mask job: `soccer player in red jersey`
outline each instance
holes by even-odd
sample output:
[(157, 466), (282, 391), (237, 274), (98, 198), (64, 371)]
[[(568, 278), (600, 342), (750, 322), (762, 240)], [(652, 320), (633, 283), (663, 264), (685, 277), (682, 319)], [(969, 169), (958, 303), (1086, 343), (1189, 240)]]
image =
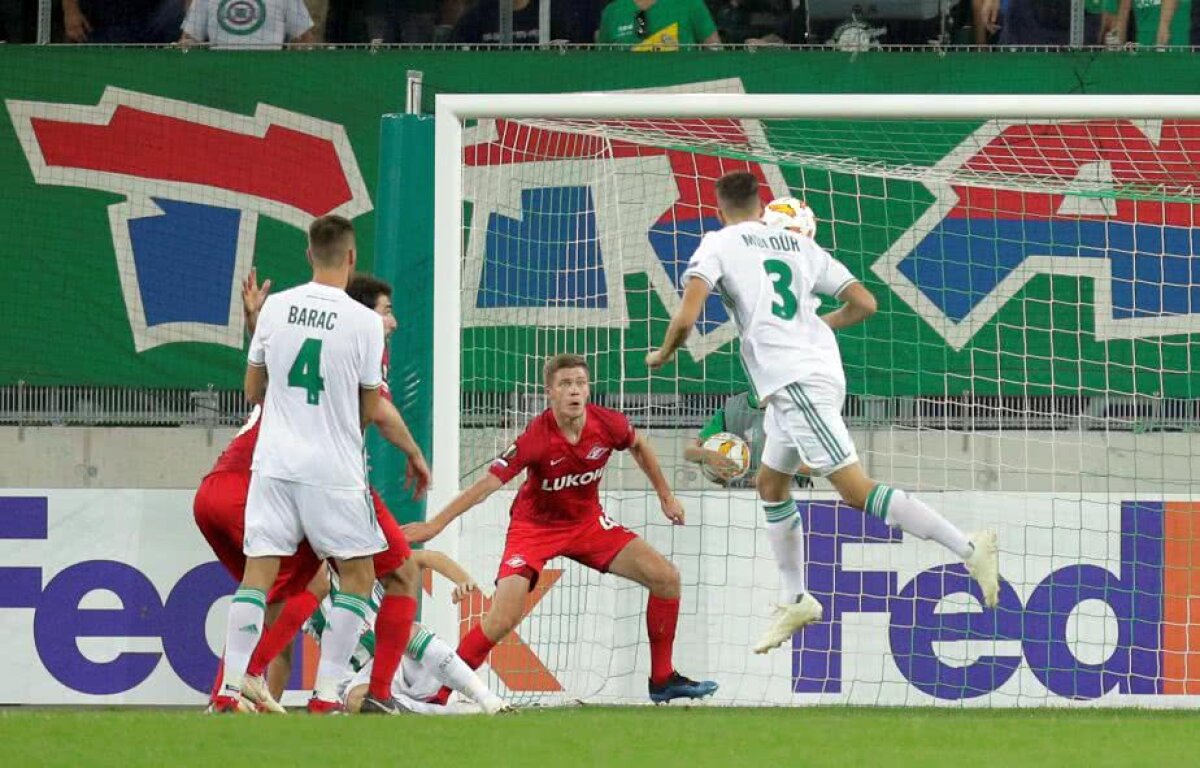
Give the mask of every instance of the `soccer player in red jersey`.
[[(256, 647), (243, 682), (243, 695), (266, 711), (283, 712), (277, 701), (288, 672), (284, 667), (268, 687), (263, 677), (270, 663), (288, 646), (303, 623), (313, 613), (328, 590), (328, 580), (312, 550), (303, 542), (295, 555), (281, 559), (280, 572), (268, 597), (270, 625)], [(193, 507), (197, 525), (220, 560), (237, 580), (242, 578), (246, 560), (243, 550), (245, 504), (250, 481), (250, 469), (259, 431), (261, 408), (256, 406), (246, 424), (222, 454), (198, 490)], [(371, 493), (375, 513), (389, 549), (374, 556), (375, 575), (385, 586), (385, 597), (376, 620), (395, 623), (415, 614), (419, 576), (402, 530), (373, 487)], [(428, 486), (430, 475), (425, 459), (392, 401), (386, 382), (387, 349), (384, 354), (385, 380), (379, 407), (373, 421), (383, 436), (407, 454), (406, 485), (419, 498)], [(386, 336), (396, 329), (396, 322), (391, 310), (391, 286), (370, 276), (355, 275), (347, 286), (347, 294), (382, 315)], [(242, 286), (247, 328), (253, 331), (259, 310), (271, 286), (268, 280), (260, 287), (253, 269)], [(397, 638), (399, 654), (381, 640), (376, 652), (396, 656), (397, 665), (408, 638)]]
[(528, 474), (513, 503), (506, 543), (490, 611), (461, 641), (457, 654), (474, 669), (481, 665), (493, 647), (512, 631), (522, 618), (525, 602), (547, 561), (562, 555), (600, 572), (610, 572), (648, 587), (647, 628), (651, 650), (650, 699), (658, 704), (677, 698), (703, 698), (718, 690), (715, 682), (690, 680), (673, 669), (672, 654), (680, 600), (680, 576), (674, 565), (636, 534), (606, 516), (599, 502), (599, 484), (612, 451), (628, 450), (656, 490), (664, 516), (676, 525), (684, 524), (684, 510), (671, 491), (649, 442), (636, 432), (622, 413), (588, 403), (590, 370), (583, 356), (563, 354), (550, 358), (543, 369), (550, 407), (532, 421), (520, 437), (493, 463), (488, 473), (458, 496), (431, 521), (404, 526), (410, 540), (419, 543), (433, 538), (447, 525), (524, 471)]

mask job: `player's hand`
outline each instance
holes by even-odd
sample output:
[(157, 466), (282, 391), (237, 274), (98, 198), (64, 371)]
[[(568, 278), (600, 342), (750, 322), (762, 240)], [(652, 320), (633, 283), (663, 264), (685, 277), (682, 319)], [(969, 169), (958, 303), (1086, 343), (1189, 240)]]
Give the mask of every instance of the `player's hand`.
[(242, 297), (244, 310), (248, 315), (256, 317), (263, 305), (272, 285), (271, 280), (267, 280), (260, 286), (257, 281), (256, 267), (252, 267), (242, 284)]
[(426, 542), (437, 536), (442, 530), (440, 526), (436, 523), (427, 521), (410, 523), (401, 527), (407, 540), (411, 543), (417, 544)]
[(662, 511), (665, 517), (675, 525), (685, 525), (685, 512), (683, 507), (679, 501), (673, 495), (662, 502)]
[(418, 451), (416, 455), (407, 457), (404, 488), (412, 490), (414, 500), (419, 500), (424, 497), (431, 482), (431, 472), (423, 455)]
[(478, 591), (479, 588), (473, 579), (468, 579), (456, 585), (452, 595), (452, 603), (456, 605), (468, 599), (471, 593)]
[(670, 361), (670, 357), (663, 354), (662, 350), (654, 350), (646, 355), (645, 363), (648, 368), (654, 370), (662, 367)]
[(705, 459), (704, 463), (715, 471), (721, 479), (727, 482), (731, 480), (739, 474), (741, 470), (741, 466), (736, 462), (724, 455), (716, 451), (709, 450), (705, 452)]
[(88, 41), (92, 28), (88, 20), (77, 5), (64, 5), (64, 32), (68, 41), (76, 43), (84, 43)]

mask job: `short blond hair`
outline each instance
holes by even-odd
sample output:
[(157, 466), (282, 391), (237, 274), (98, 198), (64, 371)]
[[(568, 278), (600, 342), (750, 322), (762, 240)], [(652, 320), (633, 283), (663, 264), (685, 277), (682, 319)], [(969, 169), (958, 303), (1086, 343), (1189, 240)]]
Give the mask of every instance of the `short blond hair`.
[(548, 358), (544, 366), (544, 379), (546, 387), (550, 387), (557, 372), (561, 370), (575, 368), (583, 368), (590, 378), (591, 371), (586, 359), (581, 355), (570, 353), (555, 354)]

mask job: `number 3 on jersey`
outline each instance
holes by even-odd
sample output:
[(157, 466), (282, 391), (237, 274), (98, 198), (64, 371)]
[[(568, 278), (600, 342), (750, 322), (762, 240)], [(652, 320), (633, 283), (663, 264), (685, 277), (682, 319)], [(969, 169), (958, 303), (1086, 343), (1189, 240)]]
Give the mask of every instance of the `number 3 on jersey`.
[(307, 405), (319, 405), (321, 394), (325, 389), (324, 381), (320, 373), (320, 364), (322, 345), (322, 340), (317, 338), (307, 338), (302, 344), (294, 362), (288, 373), (288, 386), (304, 389), (307, 395)]
[(792, 289), (793, 273), (790, 267), (786, 262), (775, 259), (768, 259), (762, 263), (765, 270), (771, 279), (778, 302), (773, 302), (771, 310), (773, 315), (784, 320), (790, 320), (794, 318), (797, 312), (798, 300)]

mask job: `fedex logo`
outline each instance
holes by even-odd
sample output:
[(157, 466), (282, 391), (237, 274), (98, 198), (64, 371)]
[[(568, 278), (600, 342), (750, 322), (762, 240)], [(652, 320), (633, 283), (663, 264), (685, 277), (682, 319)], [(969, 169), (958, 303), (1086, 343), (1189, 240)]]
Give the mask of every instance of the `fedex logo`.
[(1200, 331), (1200, 230), (1195, 229), (1200, 209), (1190, 200), (1200, 179), (1200, 122), (1172, 120), (1158, 121), (1096, 120), (1039, 124), (991, 122), (977, 130), (931, 169), (932, 177), (950, 180), (925, 184), (934, 197), (933, 205), (874, 263), (872, 270), (955, 349), (962, 348), (1039, 274), (1091, 278), (1094, 292), (1092, 319), (1097, 340), (1155, 337)]
[[(1200, 527), (1193, 525), (1200, 506), (1189, 502), (1121, 502), (1119, 557), (1114, 569), (1086, 563), (1064, 564), (1035, 552), (1022, 554), (1022, 566), (1011, 575), (1025, 580), (1020, 595), (1012, 582), (1002, 581), (998, 608), (983, 611), (979, 589), (961, 565), (943, 565), (923, 570), (902, 584), (895, 571), (850, 569), (844, 566), (845, 546), (895, 547), (903, 536), (877, 519), (831, 501), (801, 504), (809, 553), (808, 584), (825, 608), (825, 619), (795, 636), (793, 660), (793, 690), (797, 693), (843, 693), (843, 621), (847, 613), (886, 615), (887, 643), (895, 668), (910, 685), (935, 699), (958, 700), (987, 696), (1001, 689), (1024, 667), (1051, 695), (1071, 699), (1096, 699), (1110, 693), (1134, 695), (1200, 694), (1200, 618)], [(1080, 638), (1078, 609), (1085, 603), (1099, 604), (1117, 629)], [(946, 598), (970, 594), (979, 602), (961, 613), (943, 608)], [(968, 645), (987, 649), (963, 661), (963, 653), (953, 650)], [(1046, 562), (1045, 573), (1032, 573), (1031, 563)], [(1014, 544), (1028, 547), (1031, 536)]]
[(264, 215), (304, 230), (315, 217), (334, 213), (353, 218), (372, 209), (371, 202), (343, 126), (261, 103), (252, 117), (109, 86), (96, 106), (7, 100), (8, 112), (34, 177), (38, 184), (87, 188), (121, 195), (126, 199), (108, 206), (108, 219), (126, 307), (137, 351), (176, 341), (199, 341), (240, 347), (243, 335), (242, 316), (236, 297), (238, 281), (248, 272), (254, 256), (258, 217)]

